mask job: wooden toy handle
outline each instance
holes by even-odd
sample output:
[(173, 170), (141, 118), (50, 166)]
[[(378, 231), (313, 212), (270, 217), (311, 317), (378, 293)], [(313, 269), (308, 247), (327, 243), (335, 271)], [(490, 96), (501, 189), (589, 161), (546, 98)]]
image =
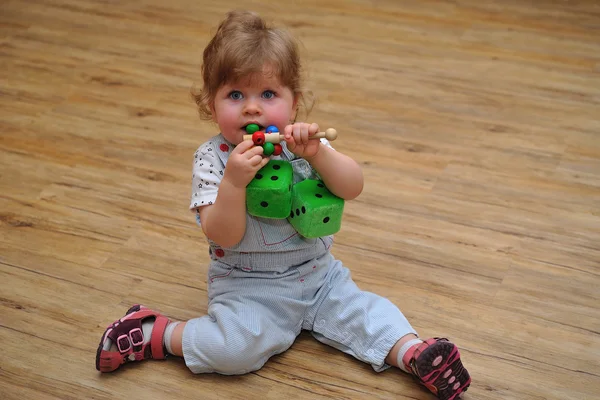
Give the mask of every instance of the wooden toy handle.
[[(330, 141), (336, 140), (337, 136), (337, 131), (333, 128), (329, 128), (323, 132), (319, 132), (314, 135), (309, 137), (309, 139), (319, 139), (324, 138)], [(284, 135), (276, 133), (269, 134), (265, 133), (265, 141), (271, 143), (279, 143), (284, 140)], [(243, 140), (252, 140), (252, 134), (248, 134), (243, 136)]]

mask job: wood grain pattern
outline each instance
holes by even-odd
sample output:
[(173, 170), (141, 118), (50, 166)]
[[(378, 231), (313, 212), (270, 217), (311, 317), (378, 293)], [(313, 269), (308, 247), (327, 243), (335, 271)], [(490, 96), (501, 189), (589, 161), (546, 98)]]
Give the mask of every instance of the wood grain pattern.
[(396, 369), (375, 374), (370, 367), (316, 341), (303, 332), (290, 350), (270, 360), (262, 370), (244, 376), (192, 375), (181, 360), (143, 363), (103, 376), (94, 369), (95, 350), (104, 327), (138, 301), (177, 319), (193, 318), (206, 313), (207, 246), (188, 209), (192, 155), (199, 144), (215, 133), (215, 126), (200, 121), (188, 92), (200, 79), (201, 52), (227, 10), (249, 7), (291, 30), (301, 39), (310, 87), (319, 100), (309, 119), (339, 132), (335, 147), (355, 158), (364, 168), (365, 190), (357, 200), (347, 203), (343, 226), (336, 238), (334, 254), (347, 264), (359, 286), (396, 302), (422, 336), (447, 336), (457, 342), (474, 380), (466, 399), (598, 399), (600, 391), (600, 5), (593, 0), (555, 1), (394, 0), (229, 1), (8, 0), (0, 4), (0, 382), (2, 399), (112, 399), (122, 397), (145, 399), (429, 399), (433, 397)]

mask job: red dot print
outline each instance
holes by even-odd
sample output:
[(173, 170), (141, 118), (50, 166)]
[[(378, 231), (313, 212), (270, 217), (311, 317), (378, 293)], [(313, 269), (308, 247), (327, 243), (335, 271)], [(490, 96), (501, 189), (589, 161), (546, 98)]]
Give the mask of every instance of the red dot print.
[(224, 152), (228, 152), (229, 150), (229, 146), (226, 144), (224, 143), (220, 145), (220, 150)]
[(224, 250), (220, 249), (216, 249), (215, 251), (215, 255), (218, 257), (223, 257), (225, 255)]

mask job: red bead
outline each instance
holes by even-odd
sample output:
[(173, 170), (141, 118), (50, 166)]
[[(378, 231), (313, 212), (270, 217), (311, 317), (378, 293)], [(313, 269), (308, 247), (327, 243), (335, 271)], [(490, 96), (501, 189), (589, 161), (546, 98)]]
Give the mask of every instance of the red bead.
[(252, 139), (253, 143), (257, 146), (260, 146), (264, 144), (265, 142), (265, 136), (264, 132), (260, 131), (258, 131), (253, 134), (252, 135)]
[(274, 144), (274, 150), (273, 155), (277, 156), (281, 154), (282, 152), (282, 146), (279, 144)]

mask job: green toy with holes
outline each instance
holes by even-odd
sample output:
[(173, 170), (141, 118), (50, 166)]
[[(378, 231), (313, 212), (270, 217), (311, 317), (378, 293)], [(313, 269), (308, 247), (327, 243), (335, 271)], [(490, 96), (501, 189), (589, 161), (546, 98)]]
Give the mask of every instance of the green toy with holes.
[(266, 218), (283, 219), (289, 215), (292, 202), (293, 168), (289, 162), (282, 160), (270, 160), (266, 165), (259, 170), (253, 179), (248, 185), (246, 189), (246, 204), (249, 213), (254, 216)]
[(301, 235), (308, 238), (314, 238), (324, 236), (331, 235), (339, 231), (341, 224), (344, 207), (344, 200), (335, 195), (328, 190), (322, 181), (307, 179), (294, 185), (292, 189), (292, 204), (288, 220)]
[[(301, 236), (314, 238), (333, 234), (340, 230), (344, 204), (344, 200), (333, 194), (327, 189), (322, 181), (309, 179), (293, 184), (293, 169), (290, 163), (284, 160), (270, 160), (264, 167), (259, 170), (246, 189), (246, 202), (248, 213), (257, 217), (277, 219), (287, 219)], [(256, 145), (271, 145), (266, 139), (279, 134), (277, 128), (272, 126), (266, 128), (267, 136), (259, 130), (257, 125), (251, 124), (246, 127), (247, 132), (252, 136), (243, 139), (252, 139)], [(282, 152), (280, 144), (276, 144), (275, 152), (265, 146), (265, 155), (278, 155)]]

